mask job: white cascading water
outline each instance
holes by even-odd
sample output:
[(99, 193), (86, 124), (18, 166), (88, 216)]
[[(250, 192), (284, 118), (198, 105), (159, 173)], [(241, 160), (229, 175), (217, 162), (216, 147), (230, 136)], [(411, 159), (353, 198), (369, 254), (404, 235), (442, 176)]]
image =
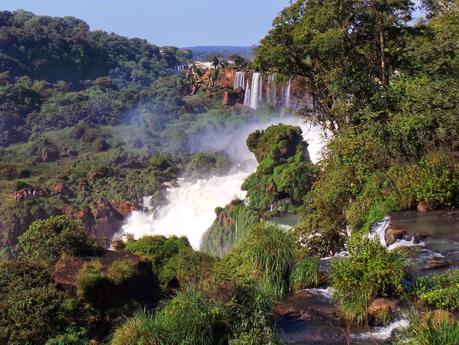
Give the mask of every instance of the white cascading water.
[(244, 99), (244, 105), (249, 107), (251, 103), (251, 91), (249, 85), (249, 81), (247, 80), (246, 82)]
[(289, 79), (288, 83), (285, 89), (284, 96), (284, 107), (288, 109), (289, 108), (291, 108), (291, 79)]
[(275, 74), (271, 74), (268, 76), (268, 80), (267, 99), (267, 103), (270, 105), (276, 106), (277, 104), (276, 95), (276, 91)]
[[(177, 187), (169, 188), (165, 196), (167, 201), (166, 205), (153, 212), (145, 204), (144, 211), (134, 211), (128, 218), (126, 224), (121, 228), (121, 233), (115, 236), (119, 238), (124, 234), (132, 234), (136, 239), (146, 235), (186, 236), (195, 250), (199, 249), (202, 236), (212, 224), (215, 218), (215, 207), (223, 207), (236, 198), (244, 199), (246, 193), (241, 191), (240, 187), (249, 174), (253, 172), (256, 165), (254, 164), (250, 171), (242, 171), (236, 167), (226, 176), (215, 176), (195, 181), (179, 179)], [(317, 162), (320, 158), (320, 153), (325, 141), (322, 128), (294, 117), (284, 117), (286, 118), (272, 120), (268, 122), (251, 124), (242, 129), (236, 131), (225, 140), (220, 140), (218, 145), (214, 149), (225, 149), (232, 159), (241, 163), (249, 159), (254, 160), (254, 156), (246, 147), (245, 140), (250, 133), (257, 129), (264, 129), (280, 122), (301, 127), (303, 131), (303, 137), (309, 144), (308, 149), (312, 161)]]
[(259, 105), (262, 100), (262, 77), (261, 73), (255, 72), (252, 76), (251, 92), (250, 101), (250, 107), (253, 109), (257, 109)]
[(393, 243), (388, 246), (386, 242), (385, 235), (387, 230), (391, 225), (391, 218), (387, 215), (383, 220), (374, 224), (371, 229), (369, 236), (370, 239), (377, 240), (381, 243), (381, 245), (385, 247), (390, 251), (400, 247), (414, 247), (416, 246), (421, 247), (425, 246), (425, 242), (416, 242), (414, 236), (409, 240), (403, 239), (399, 239)]
[(245, 72), (241, 71), (237, 71), (235, 75), (234, 85), (233, 85), (235, 90), (237, 88), (242, 88), (242, 90), (245, 86)]

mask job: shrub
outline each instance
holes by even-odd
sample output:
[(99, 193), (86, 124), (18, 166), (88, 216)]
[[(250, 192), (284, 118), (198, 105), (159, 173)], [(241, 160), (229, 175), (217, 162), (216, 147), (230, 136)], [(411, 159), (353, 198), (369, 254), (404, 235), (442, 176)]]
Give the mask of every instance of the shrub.
[(398, 295), (404, 291), (401, 282), (405, 274), (405, 263), (403, 258), (399, 255), (395, 253), (389, 252), (377, 241), (372, 241), (366, 238), (361, 239), (352, 239), (349, 244), (349, 257), (333, 260), (332, 265), (331, 278), (334, 291), (334, 297), (336, 300), (340, 311), (345, 319), (357, 324), (362, 324), (366, 318), (368, 305), (377, 297), (389, 297)]
[(418, 317), (414, 316), (411, 319), (409, 328), (404, 331), (398, 342), (399, 345), (457, 345), (459, 342), (459, 322), (452, 322), (448, 320), (444, 320), (436, 322), (431, 319), (422, 322)]
[(103, 267), (99, 260), (95, 260), (84, 264), (80, 270), (77, 275), (77, 295), (81, 298), (89, 302), (97, 300), (97, 296), (94, 296), (96, 290), (102, 285), (105, 279), (102, 271)]
[(219, 344), (223, 339), (225, 331), (225, 326), (222, 309), (214, 302), (196, 290), (189, 289), (179, 293), (171, 300), (165, 303), (156, 316), (157, 325), (166, 332), (167, 336), (166, 344), (207, 345)]
[(290, 275), (290, 289), (294, 290), (298, 290), (313, 287), (318, 285), (320, 280), (319, 268), (319, 264), (314, 258), (306, 257), (301, 260), (295, 264)]
[(65, 329), (66, 330), (55, 337), (48, 339), (45, 345), (88, 345), (88, 340), (86, 337), (86, 329), (72, 325)]
[(422, 304), (440, 309), (457, 309), (459, 306), (459, 269), (455, 269), (439, 275), (420, 276), (416, 282), (416, 293), (419, 299)]
[(138, 272), (133, 262), (129, 260), (116, 260), (109, 266), (106, 274), (107, 278), (116, 284), (120, 284), (127, 281), (135, 276)]
[(54, 216), (44, 220), (38, 220), (31, 224), (27, 231), (19, 237), (19, 242), (21, 249), (21, 255), (32, 260), (42, 260), (47, 263), (51, 264), (56, 261), (63, 254), (75, 255), (95, 249), (95, 242), (90, 238), (81, 221), (72, 219), (65, 216)]
[(112, 345), (156, 345), (165, 344), (161, 341), (162, 337), (162, 332), (158, 326), (154, 315), (146, 312), (138, 312), (133, 317), (129, 318), (115, 330), (110, 343)]
[(290, 233), (274, 225), (265, 223), (252, 226), (249, 237), (241, 245), (242, 258), (245, 263), (249, 265), (256, 278), (265, 289), (280, 297), (288, 292), (288, 281), (291, 270), (295, 262), (296, 245)]
[(163, 236), (146, 236), (140, 239), (128, 241), (124, 250), (135, 254), (142, 255), (152, 261), (154, 273), (158, 276), (160, 283), (164, 286), (169, 284), (177, 279), (177, 255), (183, 250), (192, 250), (188, 240), (184, 237), (179, 238), (174, 236), (167, 238)]
[(2, 261), (0, 267), (0, 343), (15, 345), (40, 345), (45, 343), (48, 337), (53, 337), (66, 325), (66, 315), (63, 307), (64, 295), (51, 284), (51, 278), (46, 267), (38, 262), (24, 261)]

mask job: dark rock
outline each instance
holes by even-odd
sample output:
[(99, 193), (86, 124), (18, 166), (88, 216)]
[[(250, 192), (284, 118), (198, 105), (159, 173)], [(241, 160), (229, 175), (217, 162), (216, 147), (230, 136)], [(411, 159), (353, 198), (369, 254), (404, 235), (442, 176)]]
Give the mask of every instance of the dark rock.
[(440, 258), (432, 258), (427, 261), (423, 268), (425, 270), (429, 270), (448, 267), (450, 266), (450, 264), (446, 259)]
[(391, 225), (386, 231), (385, 234), (385, 239), (386, 243), (388, 246), (394, 243), (398, 240), (405, 238), (407, 234), (407, 232), (397, 227)]
[(398, 300), (389, 299), (385, 298), (377, 298), (369, 305), (368, 310), (369, 315), (376, 319), (388, 319), (394, 313), (399, 302)]

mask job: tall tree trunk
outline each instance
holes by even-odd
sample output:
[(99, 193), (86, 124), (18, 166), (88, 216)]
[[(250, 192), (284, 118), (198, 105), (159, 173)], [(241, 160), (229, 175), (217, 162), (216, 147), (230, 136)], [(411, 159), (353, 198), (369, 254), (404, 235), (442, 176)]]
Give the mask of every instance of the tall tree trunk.
[(381, 29), (380, 34), (380, 40), (381, 60), (381, 72), (382, 82), (384, 86), (388, 86), (388, 78), (386, 62), (385, 53), (385, 34), (383, 29)]
[(383, 15), (382, 13), (378, 11), (378, 18), (379, 34), (380, 56), (381, 82), (385, 88), (388, 84), (388, 77), (386, 61), (385, 50), (386, 47), (385, 36), (383, 19)]

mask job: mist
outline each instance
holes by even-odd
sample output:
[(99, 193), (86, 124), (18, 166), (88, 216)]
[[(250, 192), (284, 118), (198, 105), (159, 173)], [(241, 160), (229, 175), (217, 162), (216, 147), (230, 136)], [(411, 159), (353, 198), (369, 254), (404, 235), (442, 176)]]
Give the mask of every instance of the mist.
[[(263, 130), (270, 126), (281, 123), (301, 127), (304, 140), (309, 144), (308, 149), (312, 162), (317, 163), (320, 159), (321, 151), (326, 141), (322, 128), (300, 118), (289, 115), (263, 121), (253, 121), (237, 129), (230, 129), (200, 133), (199, 137), (193, 138), (190, 150), (195, 151), (223, 151), (232, 159), (233, 167), (226, 176), (213, 176), (204, 179), (190, 180), (183, 178), (179, 179), (177, 186), (169, 188), (165, 193), (165, 204), (156, 210), (140, 211), (134, 211), (128, 218), (120, 233), (115, 236), (120, 238), (124, 234), (132, 234), (136, 239), (149, 235), (186, 236), (194, 250), (199, 250), (203, 234), (212, 224), (215, 218), (215, 208), (225, 206), (235, 199), (244, 199), (246, 194), (240, 187), (246, 178), (255, 171), (257, 166), (254, 155), (247, 149), (246, 140), (249, 134), (256, 130)], [(248, 161), (254, 164), (241, 164)]]

